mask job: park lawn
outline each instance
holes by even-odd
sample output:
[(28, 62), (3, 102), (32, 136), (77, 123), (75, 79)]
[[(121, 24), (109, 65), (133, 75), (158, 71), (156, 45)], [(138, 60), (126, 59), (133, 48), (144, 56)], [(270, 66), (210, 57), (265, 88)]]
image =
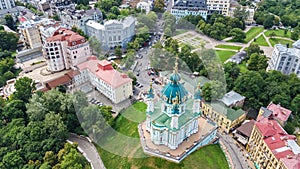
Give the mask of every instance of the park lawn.
[(251, 29), (246, 32), (246, 37), (244, 41), (247, 43), (254, 38), (265, 29), (262, 27), (252, 27)]
[(176, 29), (175, 34), (175, 36), (178, 35), (188, 32), (188, 30), (182, 29)]
[(242, 47), (241, 46), (227, 45), (220, 44), (214, 47), (216, 48), (229, 49), (236, 50), (240, 50)]
[(289, 47), (292, 47), (292, 44), (295, 43), (291, 40), (282, 39), (278, 38), (270, 38), (269, 40), (272, 46), (274, 47), (275, 44), (283, 44), (284, 45), (289, 44)]
[(236, 52), (227, 50), (215, 50), (216, 54), (220, 59), (222, 63), (223, 63), (227, 60), (232, 56), (235, 54), (236, 54)]
[(273, 31), (275, 34), (275, 36), (282, 37), (290, 38), (291, 36), (291, 31), (288, 30), (286, 34), (284, 34), (284, 30), (282, 29), (277, 29), (275, 30), (267, 30), (265, 33), (266, 37), (267, 35), (269, 38)]
[(269, 46), (264, 36), (262, 35), (258, 37), (254, 43), (259, 45), (260, 46)]
[(248, 71), (246, 64), (246, 61), (242, 61), (241, 65), (240, 63), (239, 66), (241, 74), (242, 73), (246, 73), (244, 72)]
[[(108, 150), (96, 145), (98, 151), (104, 164), (107, 169), (126, 169), (130, 168), (153, 169), (188, 169), (192, 168), (211, 169), (229, 169), (227, 161), (225, 156), (222, 150), (218, 144), (205, 146), (194, 152), (185, 159), (179, 164), (175, 163), (159, 158), (155, 157), (151, 157), (143, 153), (143, 151), (140, 145), (139, 139), (137, 139), (133, 146), (130, 142), (127, 142), (128, 146), (124, 147), (124, 151), (131, 151), (130, 155), (131, 154), (137, 157), (138, 155), (145, 158), (130, 158), (122, 156), (117, 155), (108, 151)], [(117, 117), (116, 122), (113, 128), (117, 131), (125, 135), (136, 138), (138, 123), (127, 119), (123, 116), (129, 117), (127, 118), (137, 117), (137, 121), (144, 120), (145, 116), (140, 114), (145, 114), (145, 104), (141, 102), (137, 102), (124, 111), (122, 114)], [(115, 136), (109, 133), (112, 137), (107, 137), (106, 139), (115, 144), (120, 144), (125, 141), (120, 139), (116, 140), (111, 139)], [(123, 151), (122, 147), (120, 147), (120, 151)], [(118, 148), (118, 145), (113, 146)]]

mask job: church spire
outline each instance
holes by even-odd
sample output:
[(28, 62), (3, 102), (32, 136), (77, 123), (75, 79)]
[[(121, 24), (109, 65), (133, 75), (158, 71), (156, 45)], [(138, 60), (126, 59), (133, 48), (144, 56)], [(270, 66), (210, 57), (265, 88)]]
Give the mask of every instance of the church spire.
[(152, 98), (153, 100), (154, 96), (152, 85), (152, 82), (150, 82), (150, 89), (149, 87), (147, 98)]

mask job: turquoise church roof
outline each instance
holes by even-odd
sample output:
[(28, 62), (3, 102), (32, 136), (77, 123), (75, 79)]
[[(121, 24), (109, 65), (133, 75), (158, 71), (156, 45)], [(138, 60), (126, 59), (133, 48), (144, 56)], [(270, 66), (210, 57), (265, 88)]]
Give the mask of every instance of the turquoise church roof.
[(163, 97), (163, 98), (167, 103), (172, 104), (174, 100), (178, 98), (178, 100), (179, 104), (183, 102), (184, 102), (188, 95), (188, 93), (182, 84), (179, 83), (180, 79), (180, 75), (175, 71), (174, 72), (170, 77), (171, 82), (166, 85), (161, 92)]
[(194, 94), (194, 99), (197, 100), (202, 100), (202, 96), (201, 87), (200, 83), (199, 83), (196, 90)]

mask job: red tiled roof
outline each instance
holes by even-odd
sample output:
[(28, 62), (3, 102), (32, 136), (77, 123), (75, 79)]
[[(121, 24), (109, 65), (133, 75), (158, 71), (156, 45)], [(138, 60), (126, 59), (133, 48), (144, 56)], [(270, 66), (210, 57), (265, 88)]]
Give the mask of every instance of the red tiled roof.
[(74, 46), (80, 44), (87, 42), (86, 41), (84, 37), (68, 29), (64, 28), (60, 28), (54, 32), (53, 36), (46, 39), (47, 42), (62, 41), (66, 41), (68, 42), (68, 46)]
[(56, 87), (60, 85), (66, 84), (71, 81), (71, 78), (67, 75), (66, 74), (62, 76), (50, 81), (46, 82), (46, 87), (51, 89)]
[(291, 110), (287, 109), (283, 107), (281, 107), (278, 103), (277, 105), (271, 102), (268, 106), (267, 108), (273, 112), (272, 114), (274, 118), (279, 120), (285, 122), (287, 121), (291, 113)]
[(285, 130), (281, 127), (277, 121), (273, 120), (269, 120), (266, 118), (262, 118), (255, 122), (256, 126), (263, 136), (264, 137), (264, 141), (275, 156), (278, 159), (286, 157), (290, 155), (294, 155), (290, 147), (287, 146), (287, 140), (296, 140), (295, 136), (289, 135), (285, 132)]
[(131, 84), (132, 80), (132, 79), (127, 76), (126, 74), (118, 72), (117, 70), (113, 69), (113, 68), (110, 62), (106, 60), (98, 61), (100, 60), (95, 59), (95, 56), (93, 56), (89, 58), (88, 61), (82, 63), (77, 66), (80, 70), (88, 69), (91, 73), (95, 74), (97, 77), (101, 79), (114, 88), (116, 88), (122, 85), (130, 82)]
[(282, 158), (281, 160), (285, 165), (288, 169), (300, 169), (300, 155), (298, 155), (300, 154), (288, 157)]

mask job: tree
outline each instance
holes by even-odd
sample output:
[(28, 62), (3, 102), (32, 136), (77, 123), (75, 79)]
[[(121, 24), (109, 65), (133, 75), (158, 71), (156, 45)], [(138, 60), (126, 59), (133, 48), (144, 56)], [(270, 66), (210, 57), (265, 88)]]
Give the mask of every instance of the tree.
[(102, 59), (102, 57), (100, 57), (100, 55), (102, 50), (101, 43), (97, 40), (95, 36), (91, 36), (89, 39), (89, 43), (92, 49), (92, 53), (95, 55), (97, 55), (99, 59)]
[(136, 55), (134, 50), (128, 50), (125, 56), (125, 58), (123, 58), (121, 64), (125, 66), (125, 68), (130, 69), (130, 68), (133, 64), (134, 63), (134, 59), (135, 55)]
[(260, 48), (258, 44), (252, 43), (251, 43), (247, 50), (247, 56), (246, 60), (248, 60), (253, 53), (258, 53), (259, 55), (260, 51)]
[(300, 31), (296, 30), (295, 30), (291, 32), (291, 39), (294, 40), (298, 40), (299, 39)]
[(17, 45), (18, 39), (19, 39), (17, 35), (11, 32), (7, 32), (3, 30), (0, 30), (0, 39), (1, 39), (0, 43), (0, 47), (2, 50), (3, 51), (7, 50), (10, 51), (15, 51), (17, 49)]
[(234, 12), (233, 16), (241, 21), (245, 21), (249, 15), (249, 11), (248, 13), (244, 8), (241, 8), (241, 6), (237, 6), (237, 7), (234, 11)]
[(272, 15), (267, 15), (265, 21), (263, 23), (264, 28), (267, 29), (271, 28), (274, 24), (274, 16)]
[(244, 33), (240, 28), (235, 28), (230, 31), (229, 35), (233, 37), (233, 40), (239, 42), (243, 42), (246, 37), (245, 31)]
[(132, 79), (133, 80), (132, 83), (133, 87), (136, 83), (137, 81), (137, 79), (133, 72), (132, 71), (128, 71), (127, 73), (128, 77)]
[(239, 77), (240, 73), (240, 68), (237, 63), (231, 62), (227, 62), (224, 66), (225, 77), (226, 79), (227, 90), (229, 91), (233, 89), (234, 88), (234, 84), (237, 78)]
[(257, 53), (253, 53), (250, 57), (250, 59), (248, 61), (248, 69), (251, 70), (257, 71), (261, 70), (265, 70), (266, 69), (268, 65), (267, 61), (268, 61), (267, 57), (265, 55), (261, 55)]
[(121, 46), (117, 46), (115, 49), (115, 55), (120, 58), (122, 55), (122, 51)]
[(14, 20), (13, 19), (12, 15), (8, 14), (6, 14), (5, 17), (6, 24), (10, 29), (15, 30)]
[(58, 14), (54, 14), (52, 17), (54, 20), (59, 21), (61, 20)]
[(62, 122), (62, 118), (60, 114), (56, 114), (53, 112), (51, 112), (46, 114), (44, 122), (44, 130), (46, 130), (49, 135), (49, 137), (54, 138), (61, 142), (61, 141), (65, 141), (63, 140), (67, 139), (67, 128), (63, 121)]
[(13, 93), (13, 97), (14, 99), (18, 99), (24, 101), (25, 103), (29, 103), (28, 102), (31, 97), (34, 90), (36, 90), (35, 85), (32, 79), (31, 79), (27, 77), (22, 77), (17, 80), (14, 86), (15, 86), (16, 91)]
[(113, 6), (110, 11), (112, 13), (118, 16), (119, 14), (120, 16), (120, 11), (118, 7), (117, 6)]
[(165, 5), (164, 0), (158, 0), (154, 1), (154, 6), (153, 10), (156, 12), (163, 12), (164, 11), (164, 7)]
[(294, 134), (295, 130), (295, 128), (291, 122), (287, 122), (287, 123), (284, 127), (285, 131), (289, 134)]
[(208, 101), (213, 101), (215, 100), (223, 97), (225, 93), (225, 90), (222, 83), (219, 81), (211, 81), (206, 83), (205, 83), (203, 87), (202, 88), (202, 89), (204, 100), (210, 102)]
[(298, 94), (292, 101), (291, 105), (293, 110), (293, 112), (297, 113), (296, 114), (300, 113), (300, 94)]
[(247, 71), (238, 77), (235, 83), (234, 91), (235, 91), (246, 97), (247, 99), (245, 103), (245, 105), (247, 108), (251, 108), (250, 107), (256, 110), (260, 110), (258, 109), (263, 105), (261, 101), (261, 92), (262, 94), (264, 90), (265, 83), (262, 77), (258, 72), (254, 71)]

